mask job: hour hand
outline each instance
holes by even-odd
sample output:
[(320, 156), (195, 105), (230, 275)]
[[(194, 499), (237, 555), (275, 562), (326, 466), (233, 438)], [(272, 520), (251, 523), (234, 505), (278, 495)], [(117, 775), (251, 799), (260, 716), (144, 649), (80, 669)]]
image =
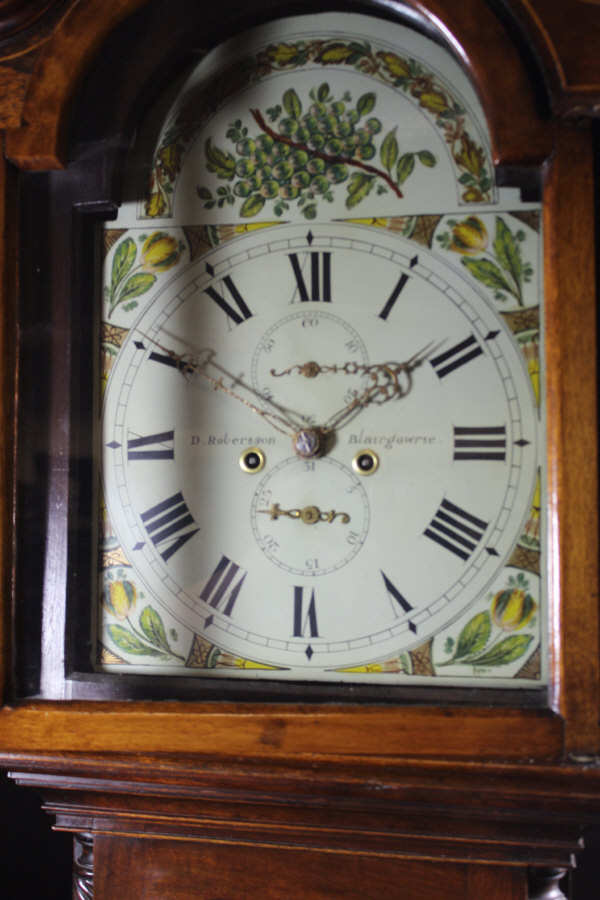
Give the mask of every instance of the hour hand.
[(271, 376), (276, 377), (296, 373), (312, 379), (321, 374), (334, 373), (342, 373), (348, 375), (363, 375), (367, 380), (367, 385), (363, 391), (356, 391), (351, 401), (331, 416), (320, 430), (322, 435), (327, 435), (349, 418), (355, 415), (360, 409), (372, 404), (380, 405), (394, 398), (401, 398), (409, 392), (412, 386), (412, 373), (428, 356), (434, 343), (431, 342), (407, 360), (400, 363), (395, 362), (368, 364), (349, 362), (342, 364), (321, 365), (315, 361), (294, 365), (280, 372), (271, 369)]
[(366, 390), (356, 396), (367, 395), (371, 397), (379, 396), (379, 402), (406, 393), (406, 386), (400, 383), (401, 376), (408, 375), (426, 359), (434, 343), (432, 341), (408, 360), (400, 363), (392, 362), (384, 363), (364, 364), (353, 362), (347, 362), (343, 364), (330, 364), (322, 365), (313, 360), (300, 364), (293, 365), (279, 372), (274, 369), (270, 369), (270, 374), (273, 378), (296, 373), (310, 379), (316, 378), (319, 374), (330, 374), (339, 373), (349, 375), (362, 375), (367, 377), (370, 382)]

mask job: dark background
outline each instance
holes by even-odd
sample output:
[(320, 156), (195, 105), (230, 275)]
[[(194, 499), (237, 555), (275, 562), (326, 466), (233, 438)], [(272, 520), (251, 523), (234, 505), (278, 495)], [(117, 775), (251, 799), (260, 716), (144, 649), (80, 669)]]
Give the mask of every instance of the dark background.
[(51, 830), (55, 819), (41, 809), (42, 800), (40, 795), (29, 788), (18, 787), (3, 771), (0, 776), (0, 897), (4, 900), (33, 900), (38, 897), (47, 900), (70, 900), (72, 893), (71, 883), (72, 863), (72, 835)]

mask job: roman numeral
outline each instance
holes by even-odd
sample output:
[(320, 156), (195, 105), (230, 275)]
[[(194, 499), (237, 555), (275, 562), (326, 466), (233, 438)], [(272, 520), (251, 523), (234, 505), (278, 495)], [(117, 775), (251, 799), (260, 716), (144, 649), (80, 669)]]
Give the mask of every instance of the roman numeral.
[(506, 426), (494, 426), (474, 427), (454, 426), (454, 460), (479, 460), (490, 461), (494, 460), (505, 461), (506, 457)]
[(183, 495), (179, 492), (152, 507), (140, 515), (149, 536), (165, 562), (200, 530), (197, 526), (184, 500)]
[(165, 354), (158, 353), (152, 350), (148, 358), (151, 360), (159, 363), (176, 369), (180, 369), (180, 362), (176, 357)]
[(294, 604), (293, 637), (304, 637), (308, 629), (310, 637), (319, 637), (318, 630), (314, 590), (311, 591), (311, 597), (306, 608), (304, 608), (303, 587), (299, 586), (294, 586)]
[(462, 559), (466, 561), (474, 550), (485, 533), (488, 523), (467, 512), (444, 498), (440, 507), (424, 533), (424, 535)]
[[(222, 283), (229, 293), (237, 308), (235, 308), (218, 292), (214, 286), (207, 287), (204, 291), (219, 307), (234, 324), (238, 325), (242, 323), (253, 315), (234, 283), (230, 276), (226, 276), (222, 279)], [(207, 270), (209, 274), (213, 274), (212, 267), (207, 266)]]
[[(407, 615), (413, 610), (412, 606), (400, 592), (382, 570), (380, 570), (386, 589), (391, 600), (401, 608), (403, 613)], [(410, 619), (408, 623), (410, 631), (416, 634), (417, 632), (417, 627)]]
[[(378, 316), (385, 321), (388, 317), (394, 306), (398, 298), (408, 282), (410, 277), (408, 273), (403, 273), (400, 277), (395, 287)], [(410, 268), (414, 267), (418, 261), (418, 257), (416, 256), (410, 260)]]
[(331, 252), (311, 252), (304, 254), (305, 260), (304, 268), (306, 268), (306, 261), (309, 261), (310, 277), (310, 291), (307, 286), (297, 253), (288, 254), (291, 263), (301, 302), (331, 302)]
[[(200, 599), (204, 600), (213, 608), (218, 609), (222, 606), (221, 612), (230, 617), (247, 573), (223, 554), (220, 560), (207, 582), (200, 595)], [(243, 572), (237, 582), (232, 584), (239, 572)], [(209, 620), (205, 624), (210, 624)]]
[[(162, 353), (155, 351), (151, 351), (148, 358), (150, 360), (175, 369), (181, 373), (186, 378), (192, 375), (196, 369), (196, 364), (189, 354), (185, 354), (180, 356), (174, 353)], [(137, 349), (145, 349), (143, 342), (136, 342)]]
[(443, 353), (430, 360), (432, 366), (440, 379), (444, 377), (483, 353), (481, 348), (473, 335), (469, 337)]
[(382, 310), (379, 314), (379, 317), (386, 321), (396, 301), (409, 279), (409, 277), (405, 272), (400, 278), (392, 293), (386, 302)]
[(174, 460), (174, 431), (169, 431), (150, 435), (127, 439), (127, 456), (128, 460)]

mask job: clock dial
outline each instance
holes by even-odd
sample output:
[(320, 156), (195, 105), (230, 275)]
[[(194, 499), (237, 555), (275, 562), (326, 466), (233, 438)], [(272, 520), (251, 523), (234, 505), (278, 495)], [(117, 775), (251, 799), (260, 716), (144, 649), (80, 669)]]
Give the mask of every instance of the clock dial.
[(272, 22), (208, 54), (181, 87), (166, 116), (141, 130), (139, 159), (150, 159), (149, 169), (128, 184), (115, 228), (106, 229), (101, 426), (102, 564), (95, 663), (100, 669), (249, 678), (532, 687), (545, 684), (543, 541), (543, 433), (539, 413), (539, 207), (509, 188), (497, 189), (483, 114), (465, 74), (444, 49), (408, 28), (362, 16), (334, 14)]
[[(123, 343), (107, 384), (103, 418), (104, 488), (108, 516), (117, 541), (132, 569), (128, 590), (143, 592), (148, 608), (231, 655), (269, 668), (252, 670), (279, 677), (334, 679), (357, 676), (340, 672), (419, 647), (471, 608), (504, 568), (528, 518), (538, 473), (537, 406), (523, 355), (490, 303), (458, 272), (427, 251), (375, 228), (332, 223), (312, 226), (285, 226), (239, 239), (234, 255), (226, 245), (191, 264), (146, 306)], [(310, 271), (314, 257), (328, 260), (328, 300), (302, 295), (297, 282)], [(320, 452), (307, 460), (298, 448), (296, 435), (304, 428), (322, 436)], [(263, 459), (260, 474), (247, 461), (259, 451)], [(163, 656), (174, 663), (174, 642), (167, 640)], [(123, 638), (125, 625), (111, 635)]]

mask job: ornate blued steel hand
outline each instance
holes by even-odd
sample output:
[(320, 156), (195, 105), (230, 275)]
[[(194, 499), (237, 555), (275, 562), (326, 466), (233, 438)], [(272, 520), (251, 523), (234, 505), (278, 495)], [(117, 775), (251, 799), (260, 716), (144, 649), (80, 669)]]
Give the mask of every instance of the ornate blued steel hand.
[(412, 372), (427, 358), (432, 346), (431, 342), (407, 361), (399, 363), (388, 363), (364, 364), (349, 362), (342, 365), (321, 365), (314, 361), (310, 361), (303, 364), (294, 365), (280, 372), (271, 369), (270, 374), (274, 377), (281, 377), (295, 372), (307, 378), (314, 378), (323, 373), (340, 373), (348, 375), (364, 375), (368, 380), (368, 386), (361, 392), (355, 390), (353, 399), (330, 417), (322, 426), (317, 429), (323, 438), (361, 409), (371, 404), (382, 404), (394, 398), (401, 398), (409, 392), (412, 386)]
[(281, 433), (293, 438), (299, 430), (299, 425), (287, 419), (273, 410), (266, 410), (259, 407), (246, 397), (242, 396), (224, 384), (223, 378), (227, 374), (220, 366), (216, 367), (224, 373), (221, 377), (217, 378), (207, 372), (204, 368), (212, 362), (210, 353), (206, 353), (206, 357), (202, 362), (197, 355), (187, 353), (180, 354), (173, 350), (164, 346), (157, 341), (147, 335), (143, 336), (156, 346), (173, 361), (176, 367), (185, 376), (195, 374), (212, 384), (214, 390), (220, 390), (241, 403), (253, 412), (260, 416), (272, 427)]
[(301, 508), (296, 508), (288, 510), (281, 509), (279, 503), (273, 503), (269, 510), (257, 510), (258, 513), (264, 514), (268, 514), (272, 520), (277, 520), (282, 517), (287, 517), (300, 520), (306, 524), (315, 524), (318, 522), (325, 522), (330, 523), (339, 518), (342, 523), (346, 524), (350, 522), (350, 515), (344, 512), (337, 512), (334, 510), (322, 511), (317, 507), (312, 505)]

